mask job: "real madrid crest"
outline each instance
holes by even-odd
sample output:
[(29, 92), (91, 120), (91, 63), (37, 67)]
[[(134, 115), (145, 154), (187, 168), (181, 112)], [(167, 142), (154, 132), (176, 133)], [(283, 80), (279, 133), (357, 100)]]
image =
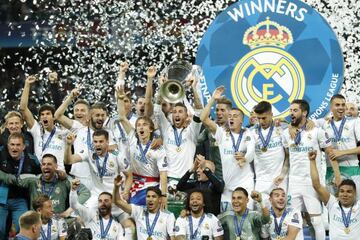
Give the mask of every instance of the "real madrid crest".
[[(290, 54), (284, 50), (287, 45), (293, 43), (293, 38), (290, 30), (267, 17), (266, 20), (259, 23), (255, 26), (249, 28), (245, 33), (243, 37), (243, 44), (249, 46), (251, 51), (239, 60), (232, 74), (231, 81), (231, 90), (233, 98), (237, 106), (247, 114), (249, 108), (248, 104), (253, 104), (261, 101), (266, 98), (271, 104), (275, 104), (285, 100), (280, 94), (270, 97), (270, 88), (263, 84), (262, 89), (262, 93), (259, 94), (258, 89), (256, 89), (260, 79), (264, 79), (268, 80), (277, 78), (282, 82), (281, 78), (286, 76), (287, 82), (291, 85), (291, 89), (288, 101), (290, 102), (295, 99), (303, 97), (305, 88), (305, 80), (302, 68), (295, 58)], [(284, 117), (288, 114), (287, 109), (276, 116), (279, 117)]]

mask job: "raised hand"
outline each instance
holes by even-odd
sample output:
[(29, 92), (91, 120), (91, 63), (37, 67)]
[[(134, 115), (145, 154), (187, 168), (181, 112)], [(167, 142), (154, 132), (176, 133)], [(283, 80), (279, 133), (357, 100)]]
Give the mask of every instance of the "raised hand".
[(252, 191), (251, 194), (252, 199), (255, 201), (260, 203), (261, 201), (262, 203), (262, 198), (261, 193), (256, 191)]
[(80, 94), (80, 92), (78, 88), (74, 88), (71, 92), (70, 95), (72, 99), (73, 99), (77, 98)]
[(121, 175), (117, 175), (114, 179), (114, 186), (119, 187), (120, 188), (124, 180), (123, 180)]
[(69, 133), (66, 138), (66, 144), (71, 145), (72, 145), (76, 138), (76, 135), (72, 133)]
[(154, 78), (157, 72), (157, 68), (154, 66), (150, 66), (147, 70), (147, 78), (152, 78), (150, 79)]
[(80, 185), (80, 180), (78, 179), (73, 179), (71, 182), (71, 189), (74, 191), (76, 191)]
[(308, 157), (310, 161), (312, 161), (316, 160), (316, 158), (317, 152), (315, 151), (309, 151), (308, 153)]
[(53, 71), (54, 72), (50, 72), (48, 76), (49, 81), (52, 83), (54, 83), (58, 81), (58, 76), (57, 72)]
[(225, 88), (224, 86), (220, 86), (216, 88), (213, 94), (214, 99), (217, 100), (221, 98), (223, 93), (225, 89)]
[(26, 83), (31, 85), (32, 84), (38, 80), (37, 76), (35, 75), (31, 75), (27, 77), (25, 81)]

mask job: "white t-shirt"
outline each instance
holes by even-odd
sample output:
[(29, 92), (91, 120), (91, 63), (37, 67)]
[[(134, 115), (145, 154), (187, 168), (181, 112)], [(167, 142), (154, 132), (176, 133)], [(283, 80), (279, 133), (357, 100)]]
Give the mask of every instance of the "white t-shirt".
[[(160, 213), (151, 236), (153, 240), (166, 240), (169, 236), (174, 236), (174, 232), (175, 220), (174, 214), (168, 211), (161, 211), (160, 209)], [(146, 219), (145, 217), (146, 207), (139, 206), (131, 204), (132, 211), (131, 212), (131, 217), (135, 220), (136, 224), (137, 240), (145, 240), (149, 237), (147, 231)], [(149, 221), (150, 227), (152, 226), (156, 213), (149, 213)]]
[[(83, 127), (79, 129), (78, 129), (76, 133), (76, 138), (73, 144), (74, 148), (74, 154), (79, 154), (81, 155), (87, 153), (90, 144), (91, 147), (93, 143), (93, 135), (94, 131), (92, 128), (88, 127)], [(70, 173), (76, 177), (81, 178), (89, 178), (91, 175), (89, 166), (87, 162), (77, 162), (79, 163), (72, 164), (71, 172)], [(110, 145), (114, 144), (112, 132), (108, 131), (109, 133), (109, 145)]]
[[(266, 148), (265, 152), (261, 150), (263, 148), (263, 144), (259, 136), (259, 131), (257, 127), (251, 130), (253, 134), (255, 141), (255, 151), (254, 164), (256, 179), (256, 181), (260, 181), (273, 182), (274, 178), (280, 175), (282, 167), (284, 162), (285, 156), (285, 152), (282, 141), (282, 129), (279, 127), (274, 127), (269, 143)], [(260, 129), (265, 141), (269, 133), (270, 127), (266, 129)]]
[[(351, 230), (348, 234), (344, 232), (345, 227), (342, 216), (341, 210), (339, 205), (339, 201), (331, 194), (329, 200), (326, 206), (329, 212), (329, 233), (330, 239), (343, 240), (358, 240), (360, 235), (360, 207), (359, 200), (353, 205), (349, 228)], [(345, 214), (349, 214), (350, 208), (343, 207)]]
[[(297, 210), (290, 208), (286, 208), (287, 214), (284, 219), (283, 223), (281, 226), (281, 230), (280, 235), (281, 239), (285, 238), (287, 236), (288, 232), (288, 227), (291, 226), (298, 228), (300, 230), (297, 235), (295, 239), (298, 240), (302, 240), (304, 239), (302, 227), (303, 222), (301, 213)], [(270, 214), (271, 220), (270, 218), (270, 222), (267, 226), (269, 229), (270, 238), (273, 240), (276, 240), (278, 236), (276, 232), (275, 231), (275, 225), (274, 218), (272, 214)], [(281, 217), (279, 217), (275, 219), (277, 219), (277, 223), (280, 224)]]
[[(67, 235), (67, 225), (64, 219), (60, 218), (52, 218), (51, 221), (51, 240), (57, 240), (61, 237), (66, 237)], [(42, 224), (42, 230), (45, 237), (47, 237), (48, 231), (48, 223), (46, 224)], [(38, 240), (42, 240), (43, 239), (41, 233), (38, 239)]]
[[(334, 140), (336, 136), (332, 127), (330, 121), (324, 121), (322, 127), (330, 139), (333, 149), (344, 150), (352, 149), (357, 147), (357, 143), (360, 139), (360, 120), (357, 118), (346, 118), (341, 137), (340, 144)], [(358, 166), (358, 159), (356, 153), (351, 155), (347, 155), (337, 158), (338, 163), (339, 161), (339, 166)], [(334, 123), (338, 131), (339, 131), (341, 120), (339, 121), (334, 121)], [(328, 166), (330, 166), (329, 159), (328, 161)]]
[[(234, 152), (232, 139), (230, 133), (225, 130), (221, 127), (217, 126), (217, 129), (214, 138), (218, 144), (221, 158), (223, 178), (225, 183), (225, 187), (224, 192), (222, 196), (222, 201), (226, 201), (231, 202), (231, 194), (224, 195), (225, 192), (230, 193), (238, 187), (242, 186), (245, 188), (253, 188), (254, 182), (254, 175), (252, 170), (250, 166), (250, 162), (253, 161), (255, 149), (254, 138), (249, 129), (244, 131), (239, 147), (238, 151), (245, 155), (246, 162), (244, 166), (240, 167), (234, 156), (235, 152)], [(234, 138), (236, 144), (239, 134), (233, 133)], [(241, 185), (246, 182), (245, 186)]]
[(33, 127), (29, 130), (34, 140), (34, 147), (37, 158), (41, 161), (43, 155), (48, 153), (56, 156), (57, 160), (58, 169), (65, 171), (64, 164), (64, 157), (65, 145), (66, 137), (70, 130), (63, 130), (55, 126), (56, 129), (54, 134), (46, 148), (42, 150), (43, 146), (45, 146), (51, 132), (49, 132), (41, 127), (39, 123), (35, 120)]
[[(96, 162), (96, 154), (90, 150), (80, 154), (82, 161), (87, 161), (90, 167), (91, 176), (92, 176), (93, 187), (90, 188), (92, 195), (96, 196), (102, 192), (112, 192), (114, 184), (114, 178), (122, 172), (128, 171), (130, 166), (129, 162), (124, 153), (120, 152), (108, 152), (108, 156), (105, 167), (106, 169), (104, 176), (101, 178)], [(98, 157), (100, 167), (103, 168), (104, 162), (106, 158), (106, 155), (102, 157)]]
[(108, 132), (111, 132), (113, 138), (112, 141), (116, 143), (118, 147), (119, 150), (124, 152), (127, 154), (129, 154), (129, 143), (128, 136), (124, 128), (121, 123), (117, 120), (115, 120), (110, 126), (110, 131)]
[[(84, 223), (86, 228), (90, 228), (94, 239), (101, 239), (101, 228), (99, 215), (98, 211), (91, 210), (85, 207), (78, 202), (78, 197), (76, 191), (70, 191), (70, 204), (75, 210), (79, 215)], [(124, 231), (122, 226), (114, 219), (113, 219), (108, 232), (105, 239), (108, 240), (121, 240), (125, 239), (124, 236)], [(103, 225), (105, 230), (110, 220), (111, 219), (103, 219)]]
[[(301, 131), (301, 139), (300, 144), (296, 146), (293, 139), (290, 138), (290, 135), (288, 130), (284, 132), (283, 144), (285, 148), (289, 148), (289, 161), (290, 165), (289, 174), (289, 186), (296, 184), (297, 185), (307, 185), (312, 186), (310, 174), (310, 161), (308, 157), (308, 152), (313, 150), (317, 151), (316, 163), (319, 173), (321, 173), (320, 169), (321, 163), (321, 155), (320, 148), (325, 148), (331, 146), (330, 139), (326, 136), (324, 131), (318, 127), (314, 127), (312, 130), (306, 131)], [(320, 179), (324, 179), (321, 176)]]
[[(195, 149), (196, 151), (197, 137), (200, 132), (201, 124), (194, 121), (191, 122), (189, 126), (183, 129), (174, 129), (163, 113), (160, 105), (155, 104), (154, 108), (154, 112), (159, 124), (160, 129), (163, 137), (163, 143), (166, 151), (168, 163), (168, 176), (174, 178), (180, 178), (191, 168), (194, 161)], [(178, 152), (174, 134), (176, 130), (179, 136), (182, 130), (182, 139), (180, 147), (182, 149)]]
[[(155, 177), (159, 177), (160, 171), (168, 171), (165, 148), (161, 146), (157, 149), (151, 149), (149, 146), (146, 156), (146, 162), (142, 159), (141, 151), (138, 145), (138, 140), (135, 135), (135, 131), (133, 129), (129, 135), (129, 142), (131, 147), (130, 150), (131, 168), (133, 173), (144, 176)], [(141, 144), (143, 151), (146, 149), (146, 145)]]
[(224, 232), (222, 226), (220, 222), (213, 214), (209, 213), (207, 213), (204, 218), (200, 226), (199, 227), (199, 222), (201, 218), (201, 217), (198, 218), (192, 217), (192, 225), (193, 235), (197, 229), (197, 233), (195, 237), (196, 238), (191, 239), (191, 237), (189, 217), (182, 218), (182, 217), (177, 218), (175, 225), (175, 236), (184, 236), (189, 240), (201, 240), (203, 235), (204, 236), (208, 236), (210, 240), (214, 239), (216, 237), (223, 236)]

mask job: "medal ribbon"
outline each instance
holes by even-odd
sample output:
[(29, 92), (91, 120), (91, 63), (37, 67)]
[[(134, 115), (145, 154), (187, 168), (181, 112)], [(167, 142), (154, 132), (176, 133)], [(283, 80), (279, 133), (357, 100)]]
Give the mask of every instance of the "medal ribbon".
[(287, 214), (286, 208), (285, 210), (284, 208), (284, 212), (283, 212), (279, 223), (277, 222), (277, 218), (274, 211), (273, 212), (273, 208), (272, 207), (270, 211), (271, 213), (274, 218), (275, 230), (275, 234), (276, 232), (277, 236), (280, 236), (281, 232), (282, 225)]
[(194, 233), (193, 230), (193, 223), (191, 213), (188, 218), (189, 222), (190, 232), (190, 239), (195, 239), (196, 236), (198, 232), (198, 230), (200, 227), (200, 226), (202, 223), (205, 217), (205, 214), (202, 215), (199, 221), (198, 226), (195, 231)]
[(43, 177), (42, 176), (41, 185), (42, 193), (50, 197), (52, 193), (54, 190), (57, 180), (57, 176), (56, 175), (51, 183), (50, 187), (47, 192), (45, 185), (46, 185), (46, 182), (45, 182)]
[(301, 141), (301, 135), (302, 131), (306, 128), (306, 121), (305, 123), (301, 128), (296, 134), (294, 141), (294, 142), (297, 146)]
[(270, 139), (272, 135), (272, 133), (274, 129), (274, 124), (271, 124), (268, 135), (266, 137), (266, 141), (261, 131), (261, 126), (259, 125), (258, 129), (259, 137), (262, 143), (264, 149), (265, 148), (269, 145)]
[(343, 130), (346, 120), (346, 119), (344, 116), (343, 119), (341, 121), (340, 125), (339, 130), (337, 129), (335, 125), (334, 120), (330, 121), (330, 124), (333, 130), (335, 137), (335, 141), (338, 142), (341, 140), (341, 137)]
[(149, 212), (147, 211), (145, 212), (146, 228), (147, 233), (149, 237), (151, 237), (153, 233), (155, 227), (160, 214), (160, 210), (158, 210), (150, 227), (149, 214)]
[(94, 150), (91, 137), (90, 131), (90, 127), (88, 127), (87, 140), (88, 149), (93, 151)]
[(112, 216), (111, 216), (107, 225), (104, 231), (104, 226), (102, 217), (100, 216), (99, 215), (100, 225), (101, 236), (102, 240), (104, 237), (105, 239), (111, 226), (113, 220)]
[(234, 136), (230, 130), (230, 134), (232, 142), (234, 152), (238, 152), (239, 148), (243, 135), (244, 131), (242, 130), (241, 130), (237, 139), (236, 143), (235, 145), (235, 140)]
[(49, 145), (51, 140), (53, 137), (56, 131), (56, 127), (54, 127), (47, 139), (45, 145), (43, 141), (42, 142), (42, 152), (44, 152)]
[(100, 178), (101, 178), (105, 175), (106, 171), (106, 165), (109, 155), (109, 154), (108, 152), (105, 156), (104, 161), (102, 166), (100, 166), (100, 160), (99, 156), (95, 155), (96, 164), (97, 168)]
[(345, 212), (342, 207), (339, 201), (340, 210), (341, 208), (342, 219), (345, 227), (348, 228), (350, 224), (352, 211), (353, 206), (352, 205), (348, 213), (346, 215)]
[(15, 176), (17, 177), (15, 178), (19, 178), (20, 175), (23, 167), (25, 157), (24, 153), (22, 153), (20, 158), (19, 163), (18, 170)]
[(44, 240), (51, 240), (51, 230), (52, 222), (51, 218), (48, 222), (47, 234), (45, 237), (45, 231), (44, 233), (42, 226), (41, 228), (41, 232), (40, 230), (41, 235), (41, 239)]
[(234, 215), (234, 219), (235, 231), (237, 237), (240, 237), (241, 235), (244, 222), (248, 214), (249, 210), (248, 207), (245, 211), (245, 212), (242, 216), (240, 223), (240, 226), (236, 215)]
[(185, 128), (182, 128), (181, 132), (180, 130), (180, 134), (178, 134), (177, 129), (177, 128), (173, 126), (174, 136), (177, 148), (178, 147), (180, 147), (182, 140), (182, 134)]
[(142, 145), (139, 140), (137, 143), (141, 154), (141, 158), (143, 162), (147, 164), (148, 162), (146, 157), (147, 151), (148, 151), (152, 141), (150, 139), (146, 144), (145, 149), (142, 148)]
[(116, 123), (121, 136), (122, 141), (125, 141), (126, 139), (124, 131), (121, 126), (119, 122)]

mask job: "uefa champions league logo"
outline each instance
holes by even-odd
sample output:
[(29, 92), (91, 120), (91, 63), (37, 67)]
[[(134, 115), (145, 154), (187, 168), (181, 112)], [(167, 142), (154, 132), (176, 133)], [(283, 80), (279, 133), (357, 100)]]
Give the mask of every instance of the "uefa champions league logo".
[[(341, 50), (335, 34), (323, 18), (314, 9), (302, 2), (295, 0), (286, 1), (282, 0), (264, 0), (252, 1), (248, 0), (235, 3), (223, 11), (213, 22), (205, 34), (200, 44), (196, 63), (203, 68), (207, 87), (211, 93), (218, 85), (224, 85), (226, 89), (226, 96), (230, 98), (235, 106), (240, 109), (248, 116), (256, 104), (263, 100), (269, 101), (273, 106), (274, 117), (287, 117), (289, 105), (294, 99), (304, 99), (310, 102), (312, 107), (310, 117), (315, 118), (321, 117), (326, 114), (331, 96), (338, 92), (343, 81), (343, 59)], [(206, 92), (204, 96), (210, 96)]]

